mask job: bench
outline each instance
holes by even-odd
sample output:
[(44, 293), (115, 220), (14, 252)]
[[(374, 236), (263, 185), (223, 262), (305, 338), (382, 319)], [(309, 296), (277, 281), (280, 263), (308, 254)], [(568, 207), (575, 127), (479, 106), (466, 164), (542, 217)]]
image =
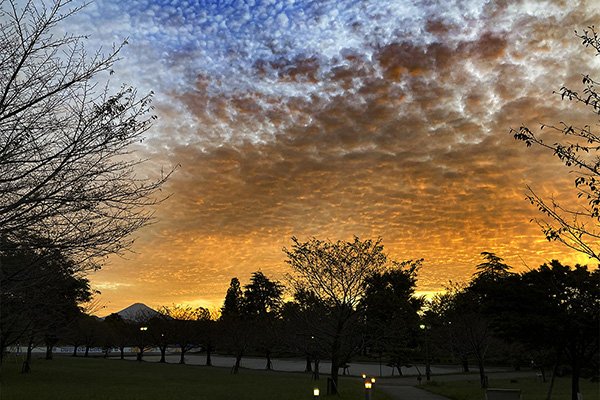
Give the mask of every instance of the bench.
[(487, 400), (521, 400), (521, 389), (509, 389), (491, 388), (486, 389), (485, 398)]

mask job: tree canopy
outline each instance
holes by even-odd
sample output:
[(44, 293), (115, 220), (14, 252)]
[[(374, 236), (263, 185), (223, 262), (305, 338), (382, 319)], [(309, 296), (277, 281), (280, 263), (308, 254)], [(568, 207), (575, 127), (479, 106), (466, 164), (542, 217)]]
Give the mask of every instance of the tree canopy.
[[(312, 238), (304, 243), (292, 236), (292, 247), (282, 249), (287, 257), (286, 262), (293, 270), (287, 277), (297, 299), (310, 300), (312, 304), (304, 310), (303, 316), (310, 316), (306, 320), (309, 335), (317, 337), (320, 342), (325, 344), (331, 363), (331, 374), (334, 384), (334, 393), (337, 389), (339, 367), (362, 347), (362, 312), (359, 306), (368, 290), (367, 280), (375, 275), (384, 271), (388, 265), (388, 260), (380, 240), (362, 240), (356, 237), (351, 241), (330, 242)], [(309, 310), (319, 310), (320, 314), (316, 316), (311, 314)]]
[(243, 294), (242, 292), (240, 283), (238, 278), (235, 277), (231, 279), (229, 288), (228, 288), (225, 296), (224, 303), (221, 309), (221, 318), (237, 317), (240, 316), (242, 304), (242, 298)]
[(282, 304), (283, 285), (276, 281), (271, 280), (260, 271), (252, 272), (249, 284), (245, 285), (243, 294), (242, 307), (243, 314), (247, 316), (264, 316), (270, 313), (277, 314)]

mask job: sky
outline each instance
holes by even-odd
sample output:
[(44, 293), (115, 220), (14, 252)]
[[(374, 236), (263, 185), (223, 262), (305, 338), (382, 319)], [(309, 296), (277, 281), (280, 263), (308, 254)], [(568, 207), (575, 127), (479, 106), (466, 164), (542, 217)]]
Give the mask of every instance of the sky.
[(587, 264), (588, 259), (546, 239), (532, 219), (541, 216), (526, 200), (526, 184), (542, 195), (571, 201), (573, 177), (552, 155), (513, 140), (509, 129), (569, 120), (597, 124), (592, 115), (551, 93), (565, 84), (579, 90), (582, 74), (600, 70), (600, 59), (581, 45), (574, 32), (600, 21), (600, 5), (597, 1), (367, 0), (244, 0), (230, 1), (96, 0), (69, 20), (63, 29), (87, 35), (90, 50), (128, 39), (110, 84), (130, 83), (142, 94), (153, 90), (156, 122), (136, 154), (149, 159), (141, 176), (180, 165), (162, 192), (171, 196), (155, 209), (156, 223), (137, 232), (131, 254), (110, 258), (102, 269), (90, 276), (106, 314), (140, 301), (152, 307), (180, 303), (220, 308), (231, 277), (238, 277), (243, 285), (257, 269), (274, 279), (284, 280), (287, 269), (282, 248), (291, 245), (290, 237), (340, 240), (382, 238), (386, 253), (394, 260), (425, 258), (418, 279), (418, 293), (438, 292), (450, 281), (468, 281), (484, 251), (494, 252), (519, 271), (536, 267), (552, 258)]

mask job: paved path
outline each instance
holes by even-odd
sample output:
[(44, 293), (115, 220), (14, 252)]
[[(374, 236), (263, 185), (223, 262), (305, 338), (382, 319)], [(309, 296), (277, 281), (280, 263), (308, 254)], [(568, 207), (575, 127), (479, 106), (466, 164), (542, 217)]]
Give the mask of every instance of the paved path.
[[(378, 380), (378, 387), (387, 394), (394, 400), (448, 400), (446, 397), (428, 392), (414, 385), (416, 384), (414, 376), (406, 376), (393, 378), (389, 377)], [(488, 377), (495, 379), (509, 379), (523, 377), (535, 377), (535, 371), (495, 371), (487, 373)], [(479, 380), (478, 373), (471, 373), (469, 374), (450, 374), (433, 376), (431, 380), (440, 381)]]
[[(392, 368), (373, 363), (351, 363), (349, 372), (351, 376), (358, 376), (362, 373), (378, 377), (377, 386), (394, 400), (448, 400), (448, 398), (432, 393), (418, 387), (416, 377), (419, 371), (424, 371), (425, 367), (421, 365), (408, 368), (402, 367), (404, 376), (392, 375)], [(479, 380), (479, 376), (476, 370), (468, 374), (460, 373), (460, 366), (433, 365), (432, 369), (434, 381), (440, 381)], [(520, 377), (535, 377), (535, 371), (515, 371), (504, 368), (495, 368), (491, 367), (486, 370), (486, 374), (491, 378), (496, 379), (504, 378), (509, 379)], [(273, 359), (274, 369), (281, 371), (304, 371), (305, 361), (300, 359)], [(242, 359), (242, 367), (253, 369), (264, 369), (266, 361), (262, 358), (246, 357)], [(228, 367), (232, 366), (235, 360), (231, 357), (218, 355), (212, 355), (212, 361), (214, 366)], [(205, 355), (191, 354), (186, 357), (186, 364), (204, 365)], [(145, 361), (156, 362), (160, 357), (155, 354), (149, 354), (143, 357)], [(170, 354), (166, 356), (168, 363), (177, 363), (180, 355)], [(324, 361), (321, 365), (321, 370), (325, 375), (329, 370), (329, 364)], [(135, 359), (135, 355), (127, 358)], [(423, 385), (425, 380), (423, 376)]]
[[(404, 378), (398, 376), (397, 372), (393, 375), (392, 368), (385, 365), (380, 365), (377, 363), (365, 363), (356, 362), (350, 363), (347, 372), (349, 376), (359, 376), (365, 374), (382, 378), (396, 380), (406, 380), (407, 384), (416, 385), (416, 376), (425, 369), (425, 365), (418, 365), (410, 367), (402, 367)], [(296, 358), (284, 359), (277, 359), (272, 359), (272, 368), (277, 371), (296, 372), (303, 372), (306, 364), (305, 360)], [(445, 376), (449, 374), (459, 374), (461, 370), (460, 366), (448, 365), (432, 365), (431, 369), (433, 376)], [(241, 363), (242, 368), (265, 370), (266, 362), (264, 358), (256, 357), (243, 357)], [(233, 357), (213, 354), (211, 358), (213, 366), (226, 367), (232, 367), (236, 361)], [(195, 365), (205, 365), (205, 354), (190, 354), (186, 356), (186, 364)], [(144, 361), (157, 362), (161, 357), (156, 353), (144, 354)], [(326, 374), (329, 373), (331, 364), (326, 360), (322, 360), (320, 364), (320, 371)], [(179, 354), (167, 354), (166, 359), (167, 363), (179, 363)], [(496, 368), (490, 367), (489, 372), (507, 371), (507, 368)], [(125, 357), (129, 359), (135, 359), (134, 355)], [(339, 375), (343, 375), (341, 369)], [(117, 354), (112, 357), (118, 358)]]

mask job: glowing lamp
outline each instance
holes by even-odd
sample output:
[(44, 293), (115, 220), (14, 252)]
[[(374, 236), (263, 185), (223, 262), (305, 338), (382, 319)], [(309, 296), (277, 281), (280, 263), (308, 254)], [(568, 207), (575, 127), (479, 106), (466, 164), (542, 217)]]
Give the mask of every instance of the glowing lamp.
[(372, 383), (370, 381), (366, 381), (368, 382), (365, 382), (365, 388), (366, 390), (370, 390), (372, 387)]
[(319, 399), (319, 396), (320, 392), (319, 388), (314, 388), (313, 391), (313, 395), (315, 400)]
[(373, 385), (376, 381), (376, 378), (372, 377), (374, 378), (371, 378), (371, 382)]
[(366, 379), (366, 374), (363, 373), (362, 376), (363, 379)]

